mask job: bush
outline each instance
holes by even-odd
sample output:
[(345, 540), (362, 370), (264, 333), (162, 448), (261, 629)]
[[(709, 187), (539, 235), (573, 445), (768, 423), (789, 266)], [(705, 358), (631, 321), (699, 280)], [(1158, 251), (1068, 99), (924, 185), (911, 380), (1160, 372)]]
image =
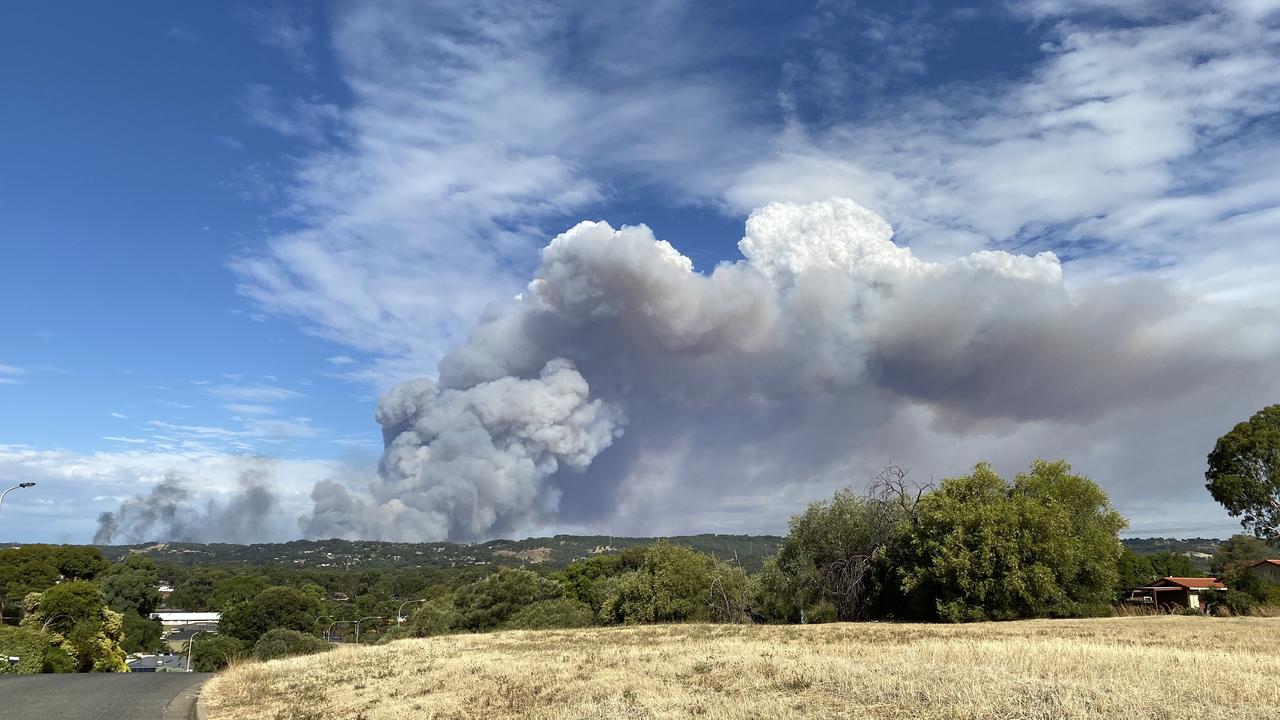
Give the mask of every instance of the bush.
[(804, 613), (805, 622), (812, 624), (821, 624), (835, 622), (839, 619), (837, 609), (833, 603), (824, 600), (808, 608)]
[(591, 606), (578, 600), (567, 598), (561, 598), (535, 603), (515, 613), (506, 624), (507, 629), (549, 629), (586, 627), (592, 624), (594, 616)]
[[(0, 626), (0, 674), (38, 674), (45, 671), (46, 660), (51, 650), (51, 637), (34, 629), (5, 626)], [(11, 667), (7, 661), (7, 657), (20, 657), (19, 662)]]
[[(454, 606), (451, 596), (434, 599), (424, 604), (409, 618), (407, 632), (408, 636), (419, 637), (425, 637), (445, 634), (461, 628), (461, 617)], [(394, 627), (393, 631), (400, 630)]]
[(603, 590), (600, 620), (605, 623), (697, 622), (710, 620), (710, 593), (715, 576), (716, 563), (712, 558), (687, 548), (661, 542), (646, 548), (639, 569), (608, 579)]
[(1226, 608), (1232, 613), (1236, 615), (1242, 615), (1249, 614), (1257, 602), (1247, 593), (1232, 589), (1227, 590), (1227, 591), (1220, 593), (1216, 605)]
[(201, 634), (195, 638), (191, 655), (191, 663), (192, 669), (198, 672), (216, 672), (223, 669), (232, 662), (245, 656), (245, 644), (233, 637), (225, 635), (217, 635)]
[(253, 656), (260, 660), (266, 660), (301, 655), (308, 655), (326, 651), (330, 649), (329, 643), (320, 638), (291, 629), (277, 628), (264, 633), (253, 647)]
[(524, 569), (503, 569), (498, 572), (476, 582), (463, 586), (456, 591), (453, 603), (458, 615), (456, 622), (463, 629), (478, 631), (493, 629), (500, 626), (518, 611), (534, 603), (561, 597), (563, 590), (559, 583)]

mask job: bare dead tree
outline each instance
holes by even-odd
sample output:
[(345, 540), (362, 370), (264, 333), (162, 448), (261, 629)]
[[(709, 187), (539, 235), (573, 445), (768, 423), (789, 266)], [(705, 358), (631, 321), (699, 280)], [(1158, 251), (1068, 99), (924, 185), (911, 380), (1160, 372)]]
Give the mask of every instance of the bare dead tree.
[[(864, 617), (866, 609), (865, 603), (871, 577), (876, 561), (883, 557), (900, 522), (915, 522), (916, 507), (922, 497), (933, 488), (933, 482), (919, 483), (908, 480), (910, 469), (892, 463), (873, 478), (865, 495), (861, 499), (864, 509), (863, 520), (866, 524), (866, 533), (856, 551), (817, 567), (821, 592), (835, 606), (838, 617), (850, 619)], [(837, 538), (831, 538), (833, 546), (840, 544)]]

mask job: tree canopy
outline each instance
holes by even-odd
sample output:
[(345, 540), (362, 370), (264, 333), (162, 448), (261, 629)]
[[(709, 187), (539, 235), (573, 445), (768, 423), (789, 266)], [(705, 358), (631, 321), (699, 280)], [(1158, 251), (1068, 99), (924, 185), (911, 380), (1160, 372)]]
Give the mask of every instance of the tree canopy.
[(1263, 539), (1280, 540), (1280, 403), (1264, 408), (1218, 439), (1208, 457), (1208, 469), (1205, 474), (1207, 488), (1215, 500), (1222, 504), (1232, 517), (1241, 517), (1241, 525)]

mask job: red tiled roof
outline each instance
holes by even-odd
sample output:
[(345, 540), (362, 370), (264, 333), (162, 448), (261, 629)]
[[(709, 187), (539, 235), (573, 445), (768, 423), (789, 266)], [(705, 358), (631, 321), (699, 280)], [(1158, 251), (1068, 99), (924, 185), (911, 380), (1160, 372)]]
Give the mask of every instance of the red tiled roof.
[(1204, 578), (1166, 577), (1160, 580), (1157, 584), (1174, 585), (1184, 588), (1191, 589), (1206, 589), (1210, 588), (1219, 589), (1226, 589), (1226, 585), (1212, 577)]
[(1280, 566), (1280, 559), (1266, 559), (1258, 562), (1250, 567), (1256, 567), (1260, 565), (1269, 564)]

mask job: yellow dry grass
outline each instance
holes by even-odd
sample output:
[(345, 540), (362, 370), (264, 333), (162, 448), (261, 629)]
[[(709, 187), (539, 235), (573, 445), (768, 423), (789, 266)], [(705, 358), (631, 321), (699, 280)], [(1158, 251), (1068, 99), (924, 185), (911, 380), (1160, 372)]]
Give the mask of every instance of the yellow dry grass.
[(956, 719), (1192, 718), (1245, 720), (1280, 719), (1280, 619), (1159, 617), (941, 625), (872, 623), (796, 626), (680, 625), (450, 636), (363, 648), (345, 648), (317, 656), (236, 666), (208, 682), (202, 699), (211, 720), (299, 720), (508, 719), (699, 718), (721, 720), (813, 718)]

